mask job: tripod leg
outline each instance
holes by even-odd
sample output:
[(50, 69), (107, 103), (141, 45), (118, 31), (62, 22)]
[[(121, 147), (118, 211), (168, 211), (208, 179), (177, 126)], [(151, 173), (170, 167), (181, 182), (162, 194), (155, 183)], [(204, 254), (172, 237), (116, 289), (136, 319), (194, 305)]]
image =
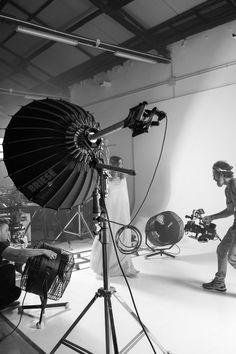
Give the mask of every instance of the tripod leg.
[(83, 222), (86, 227), (88, 232), (90, 235), (92, 239), (94, 239), (94, 235), (90, 229), (87, 222), (86, 221), (81, 211), (80, 214), (79, 214)]
[[(143, 330), (130, 341), (120, 352), (121, 353), (126, 353), (145, 335), (142, 333), (148, 334), (148, 335), (159, 348), (162, 352), (164, 354), (170, 354), (170, 352), (165, 349), (157, 340), (149, 330), (144, 324), (140, 322), (140, 320), (136, 314), (134, 312), (125, 302), (117, 293), (118, 292), (114, 291), (114, 295), (116, 298), (121, 304), (130, 314), (141, 326)], [(128, 350), (128, 351), (126, 350), (127, 348)]]
[(145, 256), (146, 259), (156, 255), (161, 254), (161, 252), (159, 251), (155, 251), (157, 252), (154, 252)]
[[(67, 228), (78, 214), (78, 212), (76, 212), (66, 225), (64, 227), (54, 240), (53, 243), (54, 245), (55, 243), (63, 233), (67, 233), (77, 235), (76, 233), (69, 231), (66, 230)], [(71, 250), (71, 247), (72, 249), (70, 241), (68, 239), (67, 241)]]
[[(52, 350), (50, 353), (51, 354), (55, 353), (55, 352), (59, 347), (62, 344), (67, 345), (67, 343), (66, 339), (70, 333), (90, 308), (98, 297), (100, 296), (97, 292), (95, 295), (84, 309), (78, 317), (73, 323), (63, 336)], [(75, 344), (74, 347), (77, 347)]]
[(109, 313), (107, 304), (106, 295), (104, 298), (104, 311), (105, 327), (105, 340), (106, 354), (110, 354), (110, 339), (109, 341), (110, 333), (110, 328)]
[(173, 254), (163, 251), (163, 255), (164, 254), (170, 257), (175, 258), (175, 256)]
[[(41, 209), (36, 209), (33, 214), (30, 221), (26, 227), (22, 235), (22, 237), (23, 239), (26, 235), (28, 231), (32, 224), (34, 218), (39, 211)], [(29, 241), (28, 237), (27, 240), (28, 238), (28, 243), (31, 243), (31, 236)]]
[(117, 354), (119, 353), (118, 348), (117, 340), (116, 335), (114, 319), (113, 314), (111, 300), (110, 294), (105, 300), (106, 300), (108, 311), (110, 322), (110, 326), (112, 335), (113, 343), (114, 353)]

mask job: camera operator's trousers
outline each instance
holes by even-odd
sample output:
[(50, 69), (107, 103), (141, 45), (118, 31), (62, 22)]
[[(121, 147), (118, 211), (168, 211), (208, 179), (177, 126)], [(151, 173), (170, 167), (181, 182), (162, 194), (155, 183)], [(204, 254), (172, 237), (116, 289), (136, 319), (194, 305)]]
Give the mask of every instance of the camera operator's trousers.
[(218, 268), (216, 275), (217, 280), (224, 281), (225, 277), (226, 277), (227, 267), (227, 262), (229, 262), (236, 270), (236, 229), (232, 227), (230, 227), (227, 232), (226, 234), (220, 243), (217, 248)]
[(15, 285), (15, 267), (11, 264), (5, 264), (1, 266), (0, 267), (0, 307), (3, 307), (8, 305), (13, 302), (19, 298), (21, 293), (21, 289)]

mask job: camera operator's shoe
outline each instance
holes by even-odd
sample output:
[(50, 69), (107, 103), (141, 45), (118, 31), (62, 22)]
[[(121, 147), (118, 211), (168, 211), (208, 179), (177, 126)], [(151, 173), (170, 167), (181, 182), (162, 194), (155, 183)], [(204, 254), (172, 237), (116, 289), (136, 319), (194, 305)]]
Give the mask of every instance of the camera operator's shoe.
[(210, 282), (208, 283), (204, 283), (202, 284), (203, 288), (207, 289), (208, 290), (216, 290), (221, 292), (225, 292), (227, 290), (225, 284), (225, 282), (221, 280), (219, 280), (215, 278)]

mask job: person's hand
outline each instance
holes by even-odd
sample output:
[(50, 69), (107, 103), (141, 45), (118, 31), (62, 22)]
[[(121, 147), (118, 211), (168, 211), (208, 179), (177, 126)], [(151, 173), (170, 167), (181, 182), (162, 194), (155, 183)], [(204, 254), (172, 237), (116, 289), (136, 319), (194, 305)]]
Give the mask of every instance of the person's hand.
[(210, 216), (204, 216), (202, 220), (206, 225), (209, 225), (212, 221), (212, 217)]
[(52, 259), (56, 259), (57, 257), (57, 253), (56, 253), (52, 251), (47, 249), (43, 249), (43, 255), (52, 260)]

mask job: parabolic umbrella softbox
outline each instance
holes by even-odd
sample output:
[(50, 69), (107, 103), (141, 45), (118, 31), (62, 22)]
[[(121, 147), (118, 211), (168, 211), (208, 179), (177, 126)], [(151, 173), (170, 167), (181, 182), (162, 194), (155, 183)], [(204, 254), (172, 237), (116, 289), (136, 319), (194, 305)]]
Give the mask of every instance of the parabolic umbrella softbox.
[(6, 129), (3, 144), (4, 161), (9, 175), (17, 188), (21, 192), (30, 200), (44, 207), (55, 209), (69, 209), (84, 202), (87, 198), (91, 196), (98, 179), (97, 170), (91, 166), (91, 162), (97, 160), (102, 162), (106, 153), (100, 138), (92, 143), (87, 136), (99, 131), (99, 125), (91, 114), (77, 105), (62, 100), (48, 99), (34, 101), (20, 109), (11, 119)]

